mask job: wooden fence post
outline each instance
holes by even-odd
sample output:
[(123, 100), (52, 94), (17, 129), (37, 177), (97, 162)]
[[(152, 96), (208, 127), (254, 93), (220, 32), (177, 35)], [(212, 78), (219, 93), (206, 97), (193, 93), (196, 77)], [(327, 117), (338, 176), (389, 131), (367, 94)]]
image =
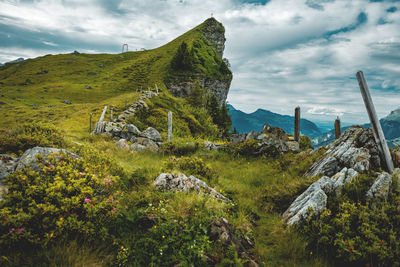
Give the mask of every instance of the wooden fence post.
[(100, 118), (98, 122), (96, 123), (94, 131), (95, 134), (99, 134), (103, 132), (104, 130), (105, 124), (107, 124), (103, 122), (107, 108), (107, 106), (105, 106), (102, 113)]
[(339, 139), (339, 138), (341, 135), (341, 123), (339, 117), (337, 117), (337, 120), (336, 118), (334, 126), (335, 128), (335, 139)]
[(299, 141), (300, 133), (300, 108), (299, 106), (295, 108), (295, 114), (294, 131), (294, 140), (298, 142)]
[(111, 107), (110, 112), (110, 120), (112, 123), (113, 119), (113, 110)]
[(155, 84), (156, 92), (158, 94), (159, 94), (159, 90), (157, 84)]
[(172, 113), (170, 110), (168, 113), (168, 141), (171, 142), (172, 140)]
[(373, 104), (372, 100), (364, 75), (362, 71), (358, 71), (356, 75), (359, 85), (360, 89), (367, 111), (370, 120), (374, 135), (379, 151), (389, 173), (392, 173), (393, 169), (393, 163), (388, 146), (387, 145), (383, 132)]
[(90, 113), (90, 118), (89, 129), (89, 133), (91, 133), (92, 119), (92, 113)]

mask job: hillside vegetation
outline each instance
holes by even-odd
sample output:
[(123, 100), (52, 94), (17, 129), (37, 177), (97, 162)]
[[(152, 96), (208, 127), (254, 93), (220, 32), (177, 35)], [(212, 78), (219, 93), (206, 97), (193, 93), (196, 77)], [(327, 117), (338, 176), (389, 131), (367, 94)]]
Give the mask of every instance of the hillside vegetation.
[[(1, 181), (9, 190), (0, 203), (0, 266), (255, 266), (256, 262), (261, 266), (328, 266), (340, 263), (352, 264), (352, 258), (342, 252), (339, 261), (333, 261), (336, 251), (343, 252), (346, 246), (335, 247), (325, 239), (341, 232), (340, 227), (328, 228), (311, 222), (302, 229), (287, 226), (280, 216), (302, 192), (320, 177), (303, 177), (307, 170), (324, 153), (324, 149), (311, 153), (277, 153), (254, 156), (259, 145), (253, 140), (234, 144), (229, 141), (231, 126), (227, 110), (207, 88), (202, 88), (198, 76), (216, 79), (232, 75), (215, 48), (207, 42), (202, 30), (211, 21), (207, 21), (167, 44), (157, 49), (113, 55), (107, 54), (83, 54), (49, 55), (0, 67), (0, 148), (1, 160), (9, 161), (36, 146), (62, 148), (72, 153), (38, 158), (38, 166), (19, 169)], [(143, 96), (143, 91), (156, 90), (156, 83), (160, 93), (146, 100), (143, 108), (127, 120), (142, 131), (151, 126), (160, 131), (163, 141), (167, 141), (167, 111), (173, 111), (173, 141), (161, 144), (158, 151), (134, 151), (116, 146), (116, 140), (108, 135), (89, 135), (90, 112), (97, 121), (105, 105), (113, 109), (115, 119), (131, 103)], [(203, 191), (198, 194), (194, 192), (159, 191), (154, 184), (156, 177), (165, 172), (176, 174), (194, 175), (232, 201), (220, 201)], [(177, 98), (164, 85), (175, 79), (193, 80), (188, 98)], [(226, 221), (231, 229), (227, 243), (215, 236), (215, 229)], [(206, 149), (204, 141), (211, 141), (222, 148), (217, 150)], [(347, 190), (348, 194), (357, 194), (357, 184), (353, 183)], [(330, 209), (344, 220), (344, 215), (330, 204)], [(309, 149), (309, 142), (304, 141), (300, 147), (303, 151)], [(317, 222), (331, 222), (323, 213)], [(358, 257), (355, 262), (364, 264), (365, 258)], [(334, 201), (349, 201), (345, 196)], [(111, 120), (107, 112), (105, 121)]]

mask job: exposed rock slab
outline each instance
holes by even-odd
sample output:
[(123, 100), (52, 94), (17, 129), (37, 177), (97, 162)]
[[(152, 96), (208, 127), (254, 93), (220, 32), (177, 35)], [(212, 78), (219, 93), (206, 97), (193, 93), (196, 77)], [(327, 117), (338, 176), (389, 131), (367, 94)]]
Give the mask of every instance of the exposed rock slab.
[(386, 172), (383, 172), (383, 173), (379, 175), (369, 190), (366, 194), (367, 199), (372, 200), (370, 199), (379, 198), (386, 200), (389, 194), (392, 182), (392, 175)]
[(377, 170), (381, 167), (381, 163), (377, 146), (371, 129), (366, 129), (366, 130), (359, 126), (353, 126), (343, 133), (343, 134), (339, 139), (327, 146), (328, 149), (323, 158), (317, 162), (313, 164), (309, 171), (304, 175), (309, 176), (326, 175), (330, 177), (345, 167), (353, 169), (358, 172), (365, 172), (371, 169)]
[(214, 189), (210, 187), (203, 181), (193, 176), (187, 177), (184, 173), (175, 174), (167, 173), (163, 173), (158, 176), (154, 182), (155, 187), (159, 190), (166, 190), (186, 192), (194, 191), (199, 192), (204, 192), (217, 199), (218, 200), (225, 201), (229, 202), (230, 200), (218, 192)]

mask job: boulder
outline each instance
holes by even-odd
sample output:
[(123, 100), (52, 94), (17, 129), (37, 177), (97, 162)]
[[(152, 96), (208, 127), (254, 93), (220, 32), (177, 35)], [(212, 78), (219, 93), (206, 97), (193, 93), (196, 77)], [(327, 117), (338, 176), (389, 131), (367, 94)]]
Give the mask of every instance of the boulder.
[(125, 139), (120, 139), (117, 143), (116, 141), (116, 146), (123, 149), (129, 149), (129, 145), (127, 140)]
[(231, 138), (231, 142), (234, 143), (239, 143), (245, 141), (246, 137), (246, 134), (244, 133), (240, 133), (236, 134), (233, 134)]
[(289, 140), (288, 136), (284, 130), (278, 127), (274, 127), (267, 125), (269, 124), (264, 124), (261, 133), (265, 135), (264, 136), (270, 140), (281, 140), (285, 142)]
[(203, 181), (193, 176), (188, 177), (182, 173), (176, 174), (166, 173), (162, 173), (155, 179), (154, 183), (155, 187), (159, 190), (166, 190), (186, 192), (195, 191), (199, 193), (204, 192), (217, 199), (218, 200), (223, 201), (230, 202), (230, 200), (218, 192), (214, 189), (210, 187)]
[(380, 198), (386, 200), (389, 194), (391, 185), (392, 183), (392, 175), (386, 172), (383, 172), (383, 173), (379, 175), (371, 187), (366, 194), (367, 200), (371, 200), (375, 198)]
[(146, 148), (146, 147), (137, 143), (133, 143), (135, 144), (132, 144), (130, 148), (131, 150), (140, 152), (145, 150)]
[(256, 140), (257, 138), (260, 134), (256, 131), (250, 131), (247, 135), (245, 139), (247, 141), (252, 140)]
[(17, 165), (18, 161), (18, 159), (8, 155), (4, 154), (0, 154), (0, 184), (1, 186), (1, 181), (8, 175), (13, 173)]
[(33, 171), (39, 172), (40, 168), (39, 164), (41, 163), (38, 158), (38, 154), (42, 156), (42, 158), (46, 158), (54, 154), (56, 159), (59, 160), (61, 155), (62, 154), (66, 154), (72, 156), (73, 158), (77, 158), (79, 157), (75, 154), (70, 152), (64, 149), (60, 149), (47, 147), (34, 147), (34, 148), (26, 150), (19, 160), (17, 166), (16, 165), (16, 170), (21, 170), (27, 167), (28, 166), (30, 166)]
[(162, 141), (162, 139), (160, 133), (155, 129), (151, 127), (149, 127), (142, 133), (142, 137), (143, 136), (147, 138), (157, 142)]
[(287, 141), (286, 143), (288, 147), (289, 151), (295, 152), (299, 152), (300, 151), (300, 147), (298, 142), (294, 141)]
[(204, 141), (204, 145), (205, 149), (209, 150), (213, 150), (214, 151), (218, 150), (218, 149), (217, 145), (216, 145), (209, 141)]
[(127, 131), (130, 133), (131, 133), (136, 136), (140, 136), (141, 134), (140, 130), (133, 124), (128, 124), (126, 127)]

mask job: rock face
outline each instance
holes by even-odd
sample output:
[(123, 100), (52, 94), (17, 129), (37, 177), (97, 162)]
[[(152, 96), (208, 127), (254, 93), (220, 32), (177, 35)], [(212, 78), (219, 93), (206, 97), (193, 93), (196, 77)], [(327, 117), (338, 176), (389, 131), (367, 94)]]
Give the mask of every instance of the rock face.
[(222, 61), (226, 68), (224, 71), (220, 71), (221, 75), (217, 78), (205, 75), (204, 73), (193, 73), (191, 77), (184, 78), (180, 77), (174, 78), (167, 82), (166, 86), (171, 93), (175, 96), (184, 98), (188, 96), (195, 80), (199, 80), (202, 88), (206, 88), (217, 97), (220, 105), (225, 104), (232, 78), (232, 74), (229, 69), (229, 63), (227, 59), (222, 59), (225, 46), (225, 29), (223, 25), (214, 18), (208, 18), (203, 24), (202, 31), (206, 44), (207, 45), (215, 49), (215, 57), (219, 57), (221, 62)]
[(316, 162), (306, 174), (306, 176), (311, 176), (324, 175), (331, 176), (338, 172), (345, 167), (351, 168), (358, 172), (363, 172), (372, 169), (376, 170), (381, 167), (381, 163), (377, 146), (371, 129), (366, 129), (366, 130), (359, 126), (354, 126), (345, 131), (339, 139), (327, 146), (328, 150), (320, 161)]
[[(364, 130), (362, 127), (351, 127), (337, 140), (328, 146), (328, 150), (322, 159), (313, 164), (309, 171), (304, 175), (309, 176), (325, 175), (313, 184), (295, 200), (283, 214), (283, 218), (289, 225), (298, 224), (309, 215), (307, 211), (310, 207), (318, 214), (326, 208), (328, 196), (331, 194), (340, 194), (342, 187), (357, 177), (359, 173), (362, 173), (372, 169), (376, 170), (381, 167), (378, 149), (371, 129)], [(367, 198), (381, 197), (386, 198), (389, 190), (392, 179), (391, 175), (383, 172), (377, 179), (367, 194)]]
[(203, 181), (193, 176), (187, 177), (184, 173), (180, 173), (176, 175), (169, 173), (163, 173), (158, 176), (154, 182), (155, 187), (159, 190), (166, 190), (187, 192), (194, 191), (199, 192), (204, 192), (210, 195), (218, 200), (225, 201), (229, 202), (230, 200), (218, 192), (214, 189), (210, 187)]

